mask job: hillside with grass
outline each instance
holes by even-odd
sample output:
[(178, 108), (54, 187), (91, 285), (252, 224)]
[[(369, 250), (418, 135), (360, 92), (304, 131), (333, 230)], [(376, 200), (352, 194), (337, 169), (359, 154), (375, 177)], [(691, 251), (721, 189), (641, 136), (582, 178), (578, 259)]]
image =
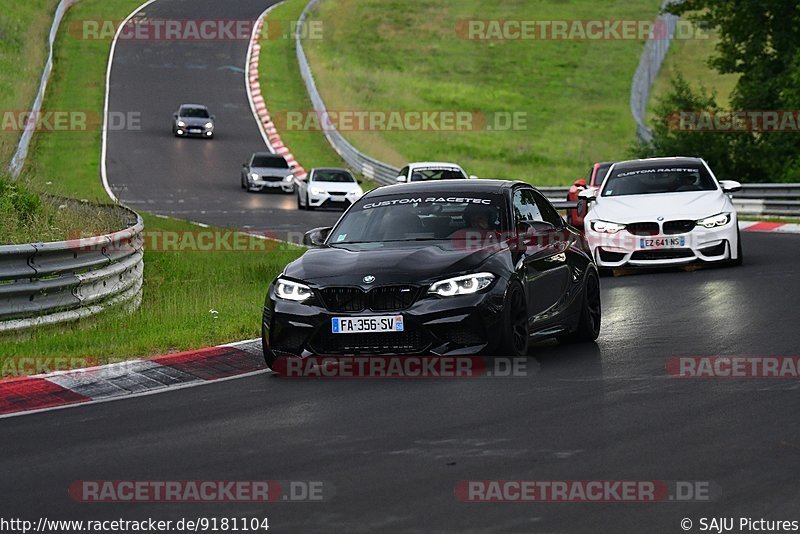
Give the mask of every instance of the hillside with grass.
[(644, 45), (644, 40), (468, 40), (460, 29), (468, 19), (527, 20), (653, 20), (658, 14), (660, 1), (646, 0), (596, 2), (587, 0), (518, 0), (488, 5), (476, 0), (398, 0), (390, 3), (379, 0), (323, 0), (311, 18), (322, 21), (323, 39), (306, 39), (306, 49), (320, 90), (329, 110), (412, 111), (471, 111), (490, 118), (498, 113), (524, 113), (525, 128), (507, 131), (480, 129), (464, 132), (420, 131), (349, 131), (344, 134), (360, 150), (397, 166), (413, 160), (454, 160), (478, 176), (523, 179), (543, 186), (569, 183), (596, 161), (624, 157), (635, 138), (635, 130), (629, 107), (630, 83)]

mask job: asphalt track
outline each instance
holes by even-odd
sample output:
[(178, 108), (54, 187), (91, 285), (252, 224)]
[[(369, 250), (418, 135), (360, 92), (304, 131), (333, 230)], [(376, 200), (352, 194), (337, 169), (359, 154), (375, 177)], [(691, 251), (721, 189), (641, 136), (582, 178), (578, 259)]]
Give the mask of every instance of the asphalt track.
[[(797, 325), (799, 235), (744, 234), (744, 267), (657, 272), (603, 279), (604, 326), (598, 344), (572, 346), (544, 343), (533, 348), (525, 376), (509, 378), (393, 380), (289, 380), (265, 374), (145, 397), (12, 418), (0, 421), (0, 509), (3, 517), (66, 519), (269, 517), (273, 532), (681, 532), (681, 518), (740, 517), (797, 520), (800, 497), (800, 426), (797, 379), (687, 379), (667, 376), (666, 359), (677, 356), (750, 355), (797, 355), (800, 337)], [(244, 154), (263, 146), (245, 98), (241, 74), (220, 67), (243, 64), (246, 43), (120, 43), (112, 76), (111, 109), (144, 110), (145, 131), (110, 136), (109, 179), (123, 200), (137, 208), (221, 225), (297, 231), (338, 214), (296, 214), (281, 195), (246, 195), (238, 186), (238, 167)], [(713, 502), (582, 504), (470, 504), (454, 498), (455, 483), (467, 479), (603, 480), (658, 480), (711, 481), (719, 487), (720, 497)], [(75, 480), (322, 480), (334, 495), (322, 503), (216, 504), (79, 504), (68, 497), (67, 489)], [(214, 142), (172, 139), (168, 128), (171, 109), (182, 100), (206, 102), (216, 110), (221, 133)], [(161, 1), (148, 8), (148, 16), (215, 18), (254, 17), (266, 7), (262, 2)]]
[[(248, 193), (240, 188), (241, 165), (254, 151), (267, 151), (250, 107), (244, 81), (244, 71), (248, 40), (194, 41), (121, 39), (117, 43), (110, 79), (109, 112), (139, 113), (141, 128), (111, 131), (108, 136), (107, 174), (110, 188), (121, 201), (134, 209), (206, 223), (221, 227), (266, 232), (286, 239), (287, 234), (334, 223), (341, 213), (334, 211), (299, 212), (294, 196), (278, 193)], [(144, 16), (155, 19), (247, 21), (254, 20), (275, 0), (160, 0), (144, 8)], [(174, 137), (171, 130), (172, 115), (181, 103), (203, 103), (216, 115), (216, 131), (214, 140)]]

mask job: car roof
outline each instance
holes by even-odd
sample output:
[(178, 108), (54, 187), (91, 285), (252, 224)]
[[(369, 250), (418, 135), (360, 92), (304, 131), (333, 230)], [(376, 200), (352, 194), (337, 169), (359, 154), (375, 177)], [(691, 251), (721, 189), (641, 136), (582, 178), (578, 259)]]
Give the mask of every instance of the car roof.
[(274, 154), (270, 152), (254, 152), (251, 157), (269, 157), (285, 159), (282, 155), (278, 154)]
[(660, 165), (702, 165), (704, 161), (700, 158), (679, 156), (681, 157), (660, 157), (632, 160), (622, 161), (614, 163), (614, 168), (617, 170), (622, 169), (637, 168), (643, 166)]
[(207, 106), (201, 104), (197, 104), (185, 103), (186, 104), (181, 104), (180, 107), (181, 109), (186, 108), (198, 108), (208, 110)]
[(516, 185), (531, 185), (521, 181), (488, 179), (469, 180), (457, 179), (450, 179), (446, 180), (435, 180), (405, 183), (383, 186), (366, 193), (370, 196), (380, 196), (405, 193), (434, 193), (461, 194), (469, 192), (500, 193)]
[(318, 167), (312, 169), (312, 172), (317, 171), (343, 171), (352, 174), (352, 173), (349, 169), (345, 168), (329, 167)]
[(461, 169), (460, 165), (454, 163), (446, 162), (414, 162), (407, 165), (412, 168), (423, 167), (438, 167), (453, 168), (457, 168)]

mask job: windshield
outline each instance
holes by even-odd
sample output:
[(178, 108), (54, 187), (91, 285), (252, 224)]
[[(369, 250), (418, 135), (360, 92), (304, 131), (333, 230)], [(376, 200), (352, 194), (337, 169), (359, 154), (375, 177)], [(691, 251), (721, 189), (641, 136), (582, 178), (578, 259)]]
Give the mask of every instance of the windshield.
[(354, 183), (355, 181), (354, 177), (347, 171), (331, 170), (315, 170), (312, 181), (315, 182), (323, 182), (346, 183)]
[(253, 158), (252, 167), (264, 168), (285, 169), (289, 168), (288, 164), (284, 158), (280, 156), (266, 156), (254, 156)]
[(644, 166), (640, 168), (631, 169), (630, 167), (614, 170), (613, 175), (608, 177), (602, 193), (602, 197), (667, 193), (710, 191), (718, 189), (716, 183), (705, 168), (699, 165), (689, 165), (680, 167), (654, 166)]
[(182, 117), (193, 118), (209, 118), (209, 114), (207, 110), (202, 108), (182, 108), (180, 114), (178, 114)]
[(327, 243), (331, 245), (357, 243), (462, 239), (477, 232), (488, 233), (504, 231), (506, 224), (502, 216), (502, 199), (501, 195), (476, 193), (462, 196), (453, 195), (439, 196), (412, 194), (372, 197), (361, 201), (351, 208), (331, 233)]
[(410, 181), (414, 182), (419, 181), (455, 179), (462, 179), (466, 178), (464, 174), (458, 170), (453, 168), (418, 168), (413, 170)]

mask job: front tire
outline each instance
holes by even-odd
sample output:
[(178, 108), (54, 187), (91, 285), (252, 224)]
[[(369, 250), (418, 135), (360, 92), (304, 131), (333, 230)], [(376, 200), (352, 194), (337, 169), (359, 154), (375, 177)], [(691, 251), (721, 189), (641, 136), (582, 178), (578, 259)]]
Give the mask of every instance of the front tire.
[(527, 356), (529, 342), (529, 317), (524, 292), (519, 282), (512, 280), (506, 295), (506, 305), (504, 309), (503, 338), (500, 345), (502, 352), (499, 356), (516, 358)]
[(602, 311), (600, 295), (600, 287), (599, 278), (596, 272), (592, 269), (587, 272), (584, 284), (582, 299), (582, 306), (579, 320), (576, 329), (572, 332), (563, 336), (559, 336), (558, 340), (563, 343), (588, 342), (594, 342), (598, 337), (600, 332)]

